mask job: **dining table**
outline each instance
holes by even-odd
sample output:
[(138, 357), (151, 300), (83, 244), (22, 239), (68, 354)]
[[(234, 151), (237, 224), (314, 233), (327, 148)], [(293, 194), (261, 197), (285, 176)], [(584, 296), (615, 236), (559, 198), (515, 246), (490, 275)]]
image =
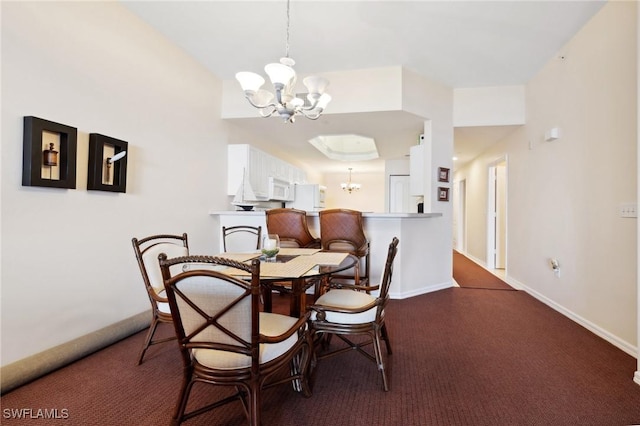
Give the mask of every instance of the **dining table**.
[[(267, 259), (259, 252), (235, 253), (220, 253), (219, 256), (242, 262), (246, 262), (261, 257), (260, 272), (260, 281), (264, 288), (264, 308), (265, 312), (271, 312), (272, 308), (271, 290), (273, 285), (277, 283), (280, 288), (282, 283), (290, 283), (290, 289), (287, 285), (287, 292), (291, 294), (289, 315), (293, 317), (300, 317), (306, 310), (306, 295), (307, 283), (311, 280), (321, 280), (329, 277), (333, 274), (353, 268), (357, 262), (357, 258), (345, 252), (323, 251), (319, 249), (299, 248), (281, 248), (274, 259)], [(249, 278), (251, 273), (232, 268), (225, 273), (243, 278)]]

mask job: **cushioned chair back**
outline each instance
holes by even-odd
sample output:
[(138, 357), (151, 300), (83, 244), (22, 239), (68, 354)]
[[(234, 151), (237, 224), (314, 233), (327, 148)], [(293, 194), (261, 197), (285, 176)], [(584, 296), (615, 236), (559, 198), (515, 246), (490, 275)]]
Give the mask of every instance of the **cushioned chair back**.
[(295, 247), (316, 248), (320, 248), (319, 240), (312, 235), (309, 230), (306, 217), (306, 211), (289, 208), (279, 208), (277, 209), (271, 209), (266, 211), (266, 221), (267, 229), (269, 234), (276, 234), (279, 236), (281, 247)]
[(159, 234), (140, 239), (133, 238), (132, 243), (136, 257), (143, 279), (144, 284), (148, 291), (152, 291), (157, 294), (164, 290), (164, 286), (158, 260), (159, 254), (165, 253), (170, 257), (185, 256), (189, 254), (187, 234), (185, 233), (181, 235)]
[(222, 227), (222, 234), (224, 250), (225, 252), (236, 253), (249, 252), (254, 251), (260, 248), (260, 244), (262, 232), (262, 226), (234, 226), (232, 227)]
[(367, 240), (364, 231), (362, 212), (358, 211), (345, 209), (332, 209), (328, 210), (322, 210), (319, 212), (321, 236), (321, 245), (323, 250), (344, 251), (350, 252), (358, 256), (362, 256), (367, 249)]
[[(253, 352), (255, 352), (255, 361), (258, 362), (258, 351), (251, 351), (252, 346), (256, 348), (258, 343), (259, 281), (259, 261), (254, 261), (252, 265), (241, 264), (228, 259), (206, 256), (189, 256), (175, 259), (164, 259), (160, 262), (168, 298), (173, 313), (177, 336), (184, 350), (211, 349), (222, 351), (220, 356), (235, 356), (240, 358), (234, 363), (243, 366), (250, 365)], [(238, 279), (213, 268), (212, 265), (230, 266), (253, 274), (251, 282)], [(170, 270), (175, 267), (185, 271), (172, 276)], [(185, 352), (184, 356), (191, 356)]]
[[(142, 259), (148, 278), (148, 282), (155, 292), (159, 293), (164, 290), (164, 285), (158, 259), (158, 257), (161, 253), (165, 253), (169, 257), (179, 257), (188, 255), (188, 248), (180, 245), (165, 242), (155, 244), (147, 248), (142, 254)], [(174, 267), (171, 272), (175, 273), (179, 272)]]

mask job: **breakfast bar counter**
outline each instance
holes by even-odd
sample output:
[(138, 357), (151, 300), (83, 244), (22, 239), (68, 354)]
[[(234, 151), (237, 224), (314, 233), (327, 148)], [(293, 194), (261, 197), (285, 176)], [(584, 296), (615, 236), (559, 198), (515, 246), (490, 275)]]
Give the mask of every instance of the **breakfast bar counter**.
[[(390, 290), (390, 298), (401, 299), (453, 286), (452, 274), (451, 227), (444, 219), (441, 213), (363, 213), (365, 234), (370, 242), (371, 272), (371, 284), (380, 283), (386, 258), (388, 246), (394, 236), (400, 239), (398, 253), (394, 262), (393, 278)], [(220, 253), (224, 252), (220, 233), (222, 226), (235, 226), (239, 225), (262, 226), (264, 235), (266, 231), (265, 211), (257, 211), (213, 211), (209, 212), (215, 222), (214, 227), (218, 233), (215, 237), (219, 243)], [(316, 236), (320, 237), (319, 216), (318, 212), (307, 212), (307, 220), (310, 231)], [(447, 230), (443, 240), (443, 229)]]

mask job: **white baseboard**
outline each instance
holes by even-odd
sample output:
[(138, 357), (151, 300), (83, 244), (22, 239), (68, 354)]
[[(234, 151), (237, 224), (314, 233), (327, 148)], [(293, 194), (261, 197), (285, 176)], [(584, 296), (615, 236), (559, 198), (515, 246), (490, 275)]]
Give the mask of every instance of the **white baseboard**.
[(515, 285), (514, 286), (524, 291), (543, 303), (572, 320), (623, 351), (637, 359), (638, 357), (638, 348), (614, 335), (586, 319), (557, 303), (543, 295), (512, 278), (510, 278), (506, 281), (511, 285), (512, 281)]
[[(573, 312), (511, 277), (508, 275), (502, 279), (508, 284), (518, 290), (524, 291), (543, 303), (587, 329), (623, 351), (637, 359), (639, 355), (638, 348), (612, 334), (591, 322)], [(486, 267), (486, 263), (481, 260), (466, 253), (460, 253), (462, 254), (490, 272)], [(638, 372), (636, 372), (636, 382), (638, 382)]]
[(638, 384), (639, 386), (640, 384), (640, 370), (638, 371), (636, 371), (634, 377), (634, 382)]
[[(149, 326), (152, 318), (150, 311), (147, 311), (121, 321), (89, 334), (4, 366), (0, 370), (0, 393), (3, 394), (90, 354), (99, 350), (133, 334)], [(132, 354), (132, 363), (134, 363), (137, 354)]]
[(409, 292), (399, 293), (389, 293), (389, 297), (392, 299), (404, 299), (444, 289), (448, 288), (455, 287), (453, 280), (441, 283), (432, 285), (418, 289)]

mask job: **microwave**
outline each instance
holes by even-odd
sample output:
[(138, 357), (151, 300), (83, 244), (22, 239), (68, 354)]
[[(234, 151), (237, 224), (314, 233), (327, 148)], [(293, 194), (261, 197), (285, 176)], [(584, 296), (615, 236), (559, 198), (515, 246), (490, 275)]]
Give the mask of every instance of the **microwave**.
[(310, 211), (317, 211), (325, 208), (325, 197), (326, 187), (318, 184), (299, 184), (295, 186), (294, 201), (287, 203), (287, 207)]
[(284, 180), (279, 179), (271, 177), (269, 177), (268, 192), (268, 196), (269, 200), (284, 201), (289, 201), (293, 200), (293, 191), (290, 183)]

